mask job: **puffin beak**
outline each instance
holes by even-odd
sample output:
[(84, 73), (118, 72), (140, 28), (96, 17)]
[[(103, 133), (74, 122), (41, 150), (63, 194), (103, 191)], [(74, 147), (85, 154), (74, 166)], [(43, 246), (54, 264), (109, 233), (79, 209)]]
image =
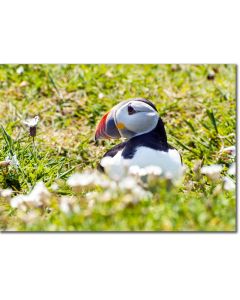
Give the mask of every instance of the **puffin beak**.
[(121, 136), (117, 127), (115, 123), (114, 117), (115, 109), (112, 109), (112, 110), (105, 114), (102, 118), (97, 126), (95, 134), (95, 140), (104, 139), (116, 138), (120, 138)]

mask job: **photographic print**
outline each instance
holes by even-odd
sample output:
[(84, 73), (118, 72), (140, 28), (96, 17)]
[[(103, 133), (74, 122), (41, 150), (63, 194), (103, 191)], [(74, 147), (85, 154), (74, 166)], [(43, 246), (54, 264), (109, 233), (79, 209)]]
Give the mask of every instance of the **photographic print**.
[(51, 231), (98, 232), (118, 231), (133, 232), (236, 232), (236, 173), (235, 169), (236, 147), (236, 65), (228, 64), (209, 65), (180, 64), (78, 64), (74, 65), (66, 64), (2, 64), (0, 68), (0, 230), (19, 232), (47, 232)]

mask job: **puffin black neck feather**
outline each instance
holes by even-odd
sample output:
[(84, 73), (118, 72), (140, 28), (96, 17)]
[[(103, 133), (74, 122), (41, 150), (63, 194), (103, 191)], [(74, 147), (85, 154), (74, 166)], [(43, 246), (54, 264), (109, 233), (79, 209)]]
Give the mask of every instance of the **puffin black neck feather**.
[(151, 131), (147, 133), (140, 135), (134, 137), (127, 141), (123, 151), (121, 155), (125, 158), (132, 158), (134, 155), (138, 147), (143, 146), (157, 150), (167, 152), (169, 148), (169, 146), (167, 142), (167, 138), (166, 133), (163, 122), (159, 116), (159, 120), (156, 127)]
[(128, 141), (138, 140), (142, 140), (149, 139), (163, 143), (166, 143), (167, 145), (167, 137), (166, 132), (164, 126), (164, 124), (160, 117), (159, 118), (158, 122), (155, 128), (151, 131), (144, 134), (139, 135), (132, 138)]

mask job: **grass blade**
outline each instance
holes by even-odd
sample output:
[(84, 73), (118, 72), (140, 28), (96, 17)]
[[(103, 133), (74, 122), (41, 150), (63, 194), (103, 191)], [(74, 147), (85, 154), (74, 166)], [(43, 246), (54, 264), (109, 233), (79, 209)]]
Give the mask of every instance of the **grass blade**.
[(211, 110), (207, 110), (207, 112), (208, 116), (212, 123), (214, 127), (217, 134), (218, 134), (218, 130), (215, 117), (213, 111)]
[(193, 153), (199, 157), (199, 154), (194, 150), (193, 150), (179, 141), (178, 139), (173, 136), (176, 141), (180, 146), (189, 151)]
[(6, 131), (2, 125), (1, 124), (1, 128), (2, 134), (8, 146), (9, 151), (11, 155), (15, 155), (13, 153), (12, 147), (13, 143), (13, 141), (11, 137)]
[(190, 121), (184, 120), (184, 121), (190, 128), (193, 132), (195, 132), (195, 128), (194, 127)]

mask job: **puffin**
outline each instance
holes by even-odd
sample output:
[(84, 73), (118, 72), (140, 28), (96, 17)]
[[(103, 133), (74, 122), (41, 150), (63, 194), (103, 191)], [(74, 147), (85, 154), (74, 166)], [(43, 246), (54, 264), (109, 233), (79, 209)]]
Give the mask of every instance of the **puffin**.
[(104, 154), (98, 169), (104, 172), (104, 164), (103, 162), (106, 157), (110, 158), (112, 164), (119, 165), (124, 164), (129, 166), (136, 166), (140, 168), (145, 168), (149, 166), (156, 166), (160, 168), (163, 174), (174, 179), (180, 178), (182, 174), (182, 157), (178, 151), (168, 143), (164, 124), (159, 114), (155, 105), (150, 101), (144, 98), (135, 98), (133, 99), (125, 100), (116, 105), (102, 117), (96, 128), (95, 135), (95, 140), (104, 139), (118, 139), (122, 138), (125, 140), (122, 143), (118, 144)]

